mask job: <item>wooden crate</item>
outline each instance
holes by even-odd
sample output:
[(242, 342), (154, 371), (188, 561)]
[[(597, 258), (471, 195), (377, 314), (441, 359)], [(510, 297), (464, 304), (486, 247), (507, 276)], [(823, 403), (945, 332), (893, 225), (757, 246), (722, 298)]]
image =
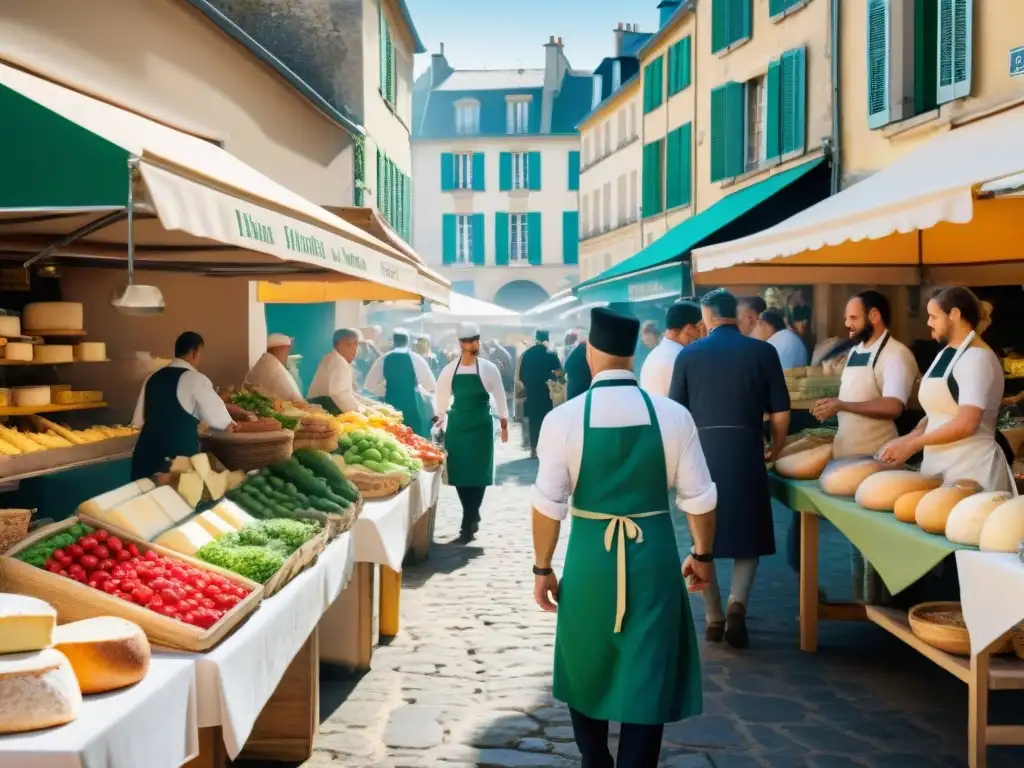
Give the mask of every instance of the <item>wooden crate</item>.
[(289, 557), (282, 566), (263, 586), (265, 599), (277, 593), (293, 579), (316, 562), (318, 556), (325, 548), (329, 540), (329, 529), (326, 525), (319, 533), (304, 544)]
[(152, 643), (169, 648), (198, 652), (209, 650), (223, 639), (257, 608), (263, 597), (263, 586), (236, 574), (180, 554), (130, 535), (123, 535), (123, 541), (134, 543), (143, 552), (151, 550), (199, 569), (220, 574), (251, 591), (249, 595), (227, 613), (212, 628), (206, 629), (191, 626), (85, 585), (20, 561), (14, 556), (37, 543), (69, 528), (80, 521), (92, 527), (111, 530), (108, 526), (85, 517), (73, 517), (41, 528), (0, 557), (0, 590), (32, 596), (44, 600), (56, 610), (60, 624), (102, 616), (116, 616), (133, 622), (142, 628)]

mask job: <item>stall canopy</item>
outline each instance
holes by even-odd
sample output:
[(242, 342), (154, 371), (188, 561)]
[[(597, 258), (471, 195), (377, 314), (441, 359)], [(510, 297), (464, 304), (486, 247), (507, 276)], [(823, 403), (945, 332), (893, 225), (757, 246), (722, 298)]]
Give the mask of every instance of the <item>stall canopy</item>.
[(410, 319), (409, 323), (420, 322), (430, 324), (456, 324), (462, 322), (472, 322), (481, 325), (497, 325), (519, 327), (522, 316), (517, 312), (504, 307), (452, 291), (447, 307), (435, 306), (432, 311)]
[(563, 312), (580, 301), (573, 295), (571, 287), (554, 294), (546, 300), (523, 313), (524, 317), (531, 318), (545, 316), (559, 310)]
[(816, 267), (834, 268), (835, 282), (849, 282), (857, 270), (875, 279), (862, 282), (882, 282), (887, 271), (894, 270), (910, 278), (906, 282), (930, 281), (943, 282), (956, 275), (974, 279), (967, 284), (985, 284), (982, 279), (998, 283), (1000, 273), (1019, 284), (1019, 266), (1005, 270), (1010, 263), (1024, 261), (1024, 238), (1020, 237), (1024, 205), (1017, 195), (1024, 181), (1024, 107), (1019, 107), (951, 130), (932, 139), (883, 170), (775, 226), (745, 238), (698, 249), (694, 253), (694, 270), (700, 275), (727, 284), (729, 274), (763, 262), (806, 272)]
[(700, 213), (690, 217), (636, 254), (602, 273), (579, 284), (573, 291), (584, 301), (627, 302), (653, 300), (678, 295), (684, 290), (687, 271), (682, 264), (692, 249), (701, 245), (730, 237), (729, 231), (760, 229), (765, 225), (765, 218), (774, 223), (809, 203), (808, 194), (815, 201), (821, 197), (814, 188), (802, 189), (788, 201), (778, 201), (781, 192), (788, 190), (825, 162), (823, 156), (773, 175), (762, 181), (732, 193)]
[[(265, 277), (277, 280), (315, 279), (349, 284), (357, 295), (371, 285), (381, 299), (417, 298), (429, 291), (437, 301), (447, 297), (448, 285), (403, 260), (397, 251), (355, 226), (271, 180), (215, 144), (8, 65), (0, 64), (0, 139), (3, 143), (3, 182), (0, 186), (0, 236), (7, 254), (46, 254), (96, 264), (123, 262), (131, 231), (137, 267), (197, 271), (212, 275)], [(129, 233), (127, 208), (131, 198), (134, 222)]]

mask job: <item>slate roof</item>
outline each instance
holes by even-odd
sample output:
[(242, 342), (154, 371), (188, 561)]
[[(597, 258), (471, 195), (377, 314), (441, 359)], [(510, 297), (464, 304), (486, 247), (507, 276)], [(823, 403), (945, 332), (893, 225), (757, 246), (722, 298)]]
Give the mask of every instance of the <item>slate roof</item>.
[(588, 112), (592, 96), (592, 74), (585, 74), (571, 73), (564, 77), (561, 89), (554, 100), (551, 127), (551, 134), (574, 134), (578, 132), (576, 126)]
[(641, 49), (654, 35), (654, 33), (644, 33), (627, 31), (623, 33), (621, 53), (622, 57), (636, 57)]
[(520, 69), (518, 70), (456, 70), (434, 90), (439, 91), (459, 91), (496, 90), (526, 88), (543, 88), (545, 71), (541, 69)]

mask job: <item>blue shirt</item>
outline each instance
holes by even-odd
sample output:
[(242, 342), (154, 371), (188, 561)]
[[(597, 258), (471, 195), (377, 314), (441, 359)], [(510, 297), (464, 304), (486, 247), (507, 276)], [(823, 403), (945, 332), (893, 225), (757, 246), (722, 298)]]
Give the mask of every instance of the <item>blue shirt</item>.
[(782, 367), (785, 370), (807, 366), (809, 364), (807, 348), (799, 335), (787, 328), (772, 335), (767, 342), (773, 346), (778, 353)]

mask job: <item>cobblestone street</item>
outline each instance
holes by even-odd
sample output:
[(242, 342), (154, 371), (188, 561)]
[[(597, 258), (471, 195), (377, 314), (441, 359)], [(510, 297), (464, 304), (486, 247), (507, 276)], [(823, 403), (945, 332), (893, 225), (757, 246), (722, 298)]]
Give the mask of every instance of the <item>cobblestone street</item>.
[[(324, 677), (321, 687), (321, 730), (315, 756), (304, 766), (373, 766), (457, 768), (461, 766), (578, 766), (567, 710), (549, 695), (555, 618), (539, 611), (532, 600), (531, 549), (527, 495), (536, 464), (525, 458), (515, 431), (508, 446), (499, 447), (499, 485), (488, 490), (479, 538), (469, 546), (454, 545), (460, 514), (455, 492), (443, 488), (431, 560), (405, 570), (399, 638), (374, 652), (372, 671), (360, 677)], [(776, 529), (779, 554), (762, 562), (749, 611), (751, 648), (744, 651), (703, 644), (705, 715), (666, 727), (662, 765), (690, 768), (854, 768), (917, 768), (965, 765), (966, 687), (871, 624), (822, 624), (820, 650), (815, 656), (798, 651), (797, 583), (784, 558), (789, 511), (777, 509)], [(822, 583), (832, 596), (848, 591), (848, 545), (833, 529), (822, 526)], [(1020, 750), (992, 749), (989, 764), (1000, 768), (1024, 764)], [(702, 637), (703, 607), (698, 595), (692, 604)], [(1020, 707), (1020, 702), (994, 700), (997, 719), (1000, 705)], [(689, 547), (686, 535), (680, 535), (680, 547)]]

